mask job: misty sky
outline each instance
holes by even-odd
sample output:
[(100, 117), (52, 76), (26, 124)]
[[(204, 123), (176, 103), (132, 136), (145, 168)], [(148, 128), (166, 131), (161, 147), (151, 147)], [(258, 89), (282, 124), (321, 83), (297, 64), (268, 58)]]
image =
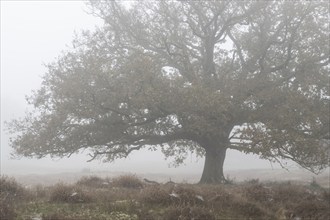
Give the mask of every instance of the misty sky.
[[(165, 161), (163, 156), (157, 152), (136, 152), (127, 159), (118, 161), (112, 164), (103, 164), (98, 161), (87, 163), (88, 157), (83, 155), (73, 156), (69, 159), (30, 159), (10, 160), (10, 150), (8, 143), (8, 136), (5, 131), (4, 122), (23, 116), (28, 107), (25, 100), (25, 95), (31, 95), (31, 91), (39, 88), (42, 77), (46, 70), (43, 65), (53, 61), (64, 50), (69, 48), (75, 32), (79, 33), (83, 29), (92, 29), (97, 25), (102, 25), (102, 20), (87, 14), (87, 8), (83, 2), (73, 1), (1, 1), (1, 173), (3, 174), (77, 171), (87, 168), (94, 170), (125, 171), (136, 173), (147, 172), (151, 173), (166, 172), (182, 172), (201, 173), (204, 161), (192, 155), (186, 160), (186, 165), (178, 168), (168, 168), (169, 161)], [(252, 155), (247, 156), (236, 151), (227, 151), (227, 157), (225, 163), (225, 170), (243, 169), (278, 168), (279, 166), (260, 159)]]

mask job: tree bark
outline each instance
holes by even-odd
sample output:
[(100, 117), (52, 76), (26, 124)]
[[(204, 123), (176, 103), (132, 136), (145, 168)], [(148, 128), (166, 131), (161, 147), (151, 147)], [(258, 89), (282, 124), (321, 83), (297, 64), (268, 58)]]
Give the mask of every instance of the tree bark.
[(210, 146), (207, 148), (205, 148), (206, 153), (205, 157), (205, 161), (203, 173), (201, 179), (199, 183), (204, 184), (225, 183), (226, 181), (223, 171), (223, 166), (226, 154), (226, 152), (227, 148), (219, 145), (215, 145), (217, 146)]

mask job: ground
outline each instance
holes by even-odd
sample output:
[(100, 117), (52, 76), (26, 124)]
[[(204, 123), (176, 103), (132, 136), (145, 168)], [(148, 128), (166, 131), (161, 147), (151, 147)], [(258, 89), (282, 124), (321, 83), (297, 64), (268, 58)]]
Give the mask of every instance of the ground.
[(215, 219), (330, 219), (330, 194), (329, 189), (321, 187), (316, 181), (312, 181), (307, 185), (296, 184), (288, 181), (280, 182), (261, 182), (256, 179), (242, 182), (223, 185), (204, 185), (168, 182), (158, 183), (150, 183), (134, 175), (124, 175), (105, 179), (97, 176), (86, 176), (73, 183), (57, 183), (49, 186), (39, 185), (24, 187), (13, 178), (1, 176), (0, 219), (37, 220), (71, 220), (80, 219), (121, 220), (132, 220), (143, 219), (158, 220), (192, 219), (196, 220)]

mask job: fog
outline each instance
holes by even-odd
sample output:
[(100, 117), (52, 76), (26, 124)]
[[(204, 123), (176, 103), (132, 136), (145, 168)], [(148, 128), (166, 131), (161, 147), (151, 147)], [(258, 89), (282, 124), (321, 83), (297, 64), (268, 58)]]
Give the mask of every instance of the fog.
[[(1, 8), (1, 174), (10, 174), (48, 173), (57, 172), (71, 172), (80, 171), (87, 168), (92, 170), (121, 171), (136, 173), (180, 173), (185, 172), (201, 174), (204, 162), (202, 158), (198, 159), (195, 155), (190, 155), (183, 165), (177, 168), (168, 166), (171, 160), (165, 161), (163, 155), (159, 152), (150, 152), (144, 151), (136, 152), (126, 159), (119, 160), (114, 163), (101, 163), (100, 161), (86, 162), (90, 158), (84, 154), (74, 155), (70, 158), (58, 159), (45, 158), (40, 160), (23, 158), (19, 159), (11, 159), (11, 150), (8, 144), (9, 138), (4, 126), (4, 122), (16, 118), (23, 117), (28, 108), (25, 99), (25, 95), (31, 95), (31, 90), (37, 90), (40, 86), (41, 78), (47, 69), (42, 65), (53, 61), (64, 50), (69, 48), (75, 32), (85, 29), (93, 30), (97, 25), (103, 25), (101, 20), (86, 13), (87, 9), (83, 2), (73, 1), (1, 1)], [(279, 168), (278, 164), (272, 164), (253, 155), (246, 155), (233, 151), (227, 151), (227, 157), (225, 163), (225, 172), (229, 170), (252, 169), (266, 169)]]

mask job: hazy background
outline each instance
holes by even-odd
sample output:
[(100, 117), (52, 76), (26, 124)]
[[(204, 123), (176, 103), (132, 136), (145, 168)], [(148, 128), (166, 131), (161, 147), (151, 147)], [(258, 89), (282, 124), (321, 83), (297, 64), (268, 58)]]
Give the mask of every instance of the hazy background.
[[(84, 155), (75, 155), (68, 159), (27, 159), (13, 160), (9, 158), (11, 150), (8, 144), (8, 135), (5, 130), (4, 121), (9, 121), (14, 118), (22, 117), (28, 108), (25, 99), (25, 95), (30, 95), (32, 90), (38, 90), (42, 77), (46, 70), (42, 64), (51, 62), (65, 50), (69, 48), (75, 32), (79, 33), (83, 29), (94, 29), (95, 25), (102, 25), (102, 20), (87, 14), (87, 8), (83, 2), (75, 1), (1, 1), (1, 126), (1, 174), (18, 174), (70, 172), (80, 171), (84, 169), (97, 170), (103, 170), (111, 172), (120, 171), (135, 173), (181, 173), (202, 174), (204, 160), (191, 155), (186, 161), (185, 165), (176, 168), (167, 166), (170, 161), (165, 161), (161, 153), (141, 151), (133, 154), (125, 160), (119, 160), (114, 163), (104, 164), (98, 161), (87, 163), (88, 157)], [(231, 170), (258, 169), (266, 169), (279, 168), (278, 164), (271, 164), (267, 161), (261, 160), (256, 156), (244, 154), (229, 150), (225, 163), (225, 172)], [(291, 168), (296, 167), (291, 164)]]

